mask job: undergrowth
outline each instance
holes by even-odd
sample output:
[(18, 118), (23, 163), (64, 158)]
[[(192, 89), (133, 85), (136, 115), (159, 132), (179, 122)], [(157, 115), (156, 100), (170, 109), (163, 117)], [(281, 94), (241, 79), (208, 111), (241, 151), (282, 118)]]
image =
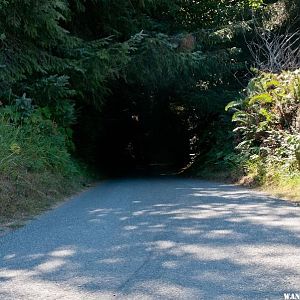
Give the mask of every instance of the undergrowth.
[(51, 117), (43, 108), (36, 108), (31, 104), (31, 100), (24, 96), (20, 102), (20, 99), (14, 104), (0, 108), (0, 224), (12, 219), (16, 219), (33, 215), (51, 206), (66, 196), (83, 188), (83, 186), (89, 179), (88, 171), (71, 157), (72, 145), (70, 141), (70, 133), (69, 129), (58, 125)]
[(254, 186), (259, 186), (268, 191), (279, 196), (300, 201), (300, 70), (294, 71), (285, 71), (279, 74), (267, 73), (259, 73), (257, 77), (250, 82), (246, 90), (245, 96), (238, 101), (232, 102), (227, 106), (227, 110), (233, 110), (233, 115), (232, 119), (235, 125), (234, 129), (236, 146), (235, 153), (225, 156), (224, 160), (231, 160), (231, 173), (243, 171), (243, 175), (239, 181), (241, 183)]
[(253, 187), (258, 187), (280, 197), (300, 201), (300, 70), (283, 72), (281, 74), (261, 73), (249, 83), (244, 95), (240, 100), (229, 103), (226, 109), (233, 111), (234, 135), (218, 135), (218, 144), (192, 167), (192, 172), (202, 177), (229, 181)]

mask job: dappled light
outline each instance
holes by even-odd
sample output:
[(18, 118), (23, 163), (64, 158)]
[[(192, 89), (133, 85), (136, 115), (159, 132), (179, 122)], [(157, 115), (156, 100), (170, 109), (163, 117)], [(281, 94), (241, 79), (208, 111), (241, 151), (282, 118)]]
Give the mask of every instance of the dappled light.
[[(181, 179), (139, 180), (107, 181), (95, 189), (84, 193), (82, 197), (66, 204), (58, 211), (49, 213), (42, 219), (50, 226), (41, 229), (44, 235), (44, 241), (39, 240), (39, 224), (42, 220), (37, 219), (26, 227), (2, 239), (2, 250), (0, 261), (0, 299), (32, 299), (38, 295), (40, 300), (54, 294), (59, 299), (111, 299), (120, 297), (129, 299), (279, 299), (285, 291), (294, 290), (299, 283), (300, 273), (300, 211), (297, 207), (266, 196), (260, 193), (253, 193), (235, 186)], [(22, 236), (29, 239), (20, 241), (20, 246), (17, 250), (10, 248), (13, 240), (17, 240)], [(85, 203), (84, 209), (80, 209), (82, 201)], [(165, 191), (164, 196), (160, 195), (161, 190)], [(56, 226), (60, 226), (60, 231), (56, 231)], [(62, 216), (57, 220), (54, 215)], [(33, 236), (26, 233), (33, 232)]]
[[(300, 297), (300, 202), (300, 0), (149, 0), (0, 0), (0, 300), (100, 300), (105, 299), (160, 300), (271, 300)], [(274, 197), (238, 186), (233, 183), (270, 192)], [(296, 202), (279, 200), (275, 196)]]

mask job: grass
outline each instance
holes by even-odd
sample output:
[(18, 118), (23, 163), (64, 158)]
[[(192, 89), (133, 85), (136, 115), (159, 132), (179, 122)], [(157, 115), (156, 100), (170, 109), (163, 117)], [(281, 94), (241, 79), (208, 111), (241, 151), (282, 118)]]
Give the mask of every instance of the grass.
[(60, 174), (48, 172), (41, 172), (37, 173), (30, 173), (19, 175), (15, 177), (0, 175), (0, 224), (5, 227), (14, 228), (20, 227), (25, 221), (38, 214), (52, 207), (60, 201), (73, 194), (80, 191), (86, 187), (91, 180), (88, 176), (78, 175), (79, 176), (66, 177)]
[(17, 226), (27, 219), (51, 207), (68, 196), (83, 189), (87, 183), (91, 181), (89, 173), (85, 167), (73, 159), (69, 153), (70, 143), (64, 131), (57, 127), (55, 123), (49, 120), (45, 120), (38, 116), (34, 116), (27, 123), (21, 124), (15, 124), (5, 117), (0, 118), (0, 224), (4, 225), (11, 228)]
[(279, 165), (267, 165), (261, 162), (253, 164), (249, 164), (248, 171), (248, 175), (243, 177), (238, 183), (247, 184), (280, 198), (289, 200), (300, 203), (300, 170), (294, 165), (293, 169), (288, 169), (283, 167)]
[[(217, 167), (213, 168), (211, 167), (207, 167), (199, 171), (192, 170), (192, 174), (193, 174), (200, 178), (224, 182), (229, 183), (237, 184), (262, 191), (279, 198), (295, 202), (300, 204), (300, 173), (292, 175), (286, 174), (282, 174), (274, 170), (269, 172), (272, 174), (260, 174), (260, 172), (255, 171), (245, 175), (243, 171), (238, 168), (234, 169), (230, 169), (222, 168), (221, 170)], [(197, 166), (196, 170), (199, 170), (199, 166)]]
[(295, 202), (300, 203), (300, 175), (291, 178), (285, 177), (287, 178), (283, 178), (276, 183), (266, 183), (260, 188), (263, 190), (273, 195), (283, 199), (287, 199), (292, 201)]

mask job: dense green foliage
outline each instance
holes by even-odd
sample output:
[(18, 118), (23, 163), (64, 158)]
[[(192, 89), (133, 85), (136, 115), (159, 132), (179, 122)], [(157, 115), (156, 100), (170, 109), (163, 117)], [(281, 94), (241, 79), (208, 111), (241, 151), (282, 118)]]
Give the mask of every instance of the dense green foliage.
[(1, 196), (0, 215), (8, 217), (20, 213), (25, 214), (29, 212), (36, 212), (54, 203), (55, 199), (67, 194), (73, 190), (75, 183), (80, 187), (83, 170), (71, 157), (68, 151), (72, 145), (65, 128), (57, 126), (55, 122), (49, 118), (49, 111), (45, 108), (37, 108), (31, 105), (31, 100), (24, 96), (17, 99), (15, 104), (0, 108), (0, 176), (1, 188), (0, 192)]
[(72, 143), (67, 138), (67, 134), (64, 128), (60, 127), (50, 119), (48, 119), (49, 111), (44, 108), (34, 108), (31, 104), (31, 99), (23, 97), (17, 100), (16, 104), (4, 107), (0, 109), (1, 127), (1, 163), (0, 168), (6, 175), (11, 174), (15, 174), (21, 170), (34, 171), (40, 171), (45, 169), (57, 171), (62, 174), (71, 174), (76, 172), (76, 167), (71, 161), (68, 151), (69, 147)]
[(299, 176), (300, 162), (299, 152), (300, 148), (300, 112), (299, 108), (300, 98), (300, 80), (299, 71), (295, 72), (284, 72), (278, 75), (274, 74), (262, 73), (250, 82), (247, 89), (247, 97), (237, 102), (230, 103), (227, 108), (234, 109), (233, 120), (236, 124), (235, 130), (238, 143), (237, 148), (241, 154), (246, 169), (251, 173), (257, 176), (256, 180), (265, 180), (272, 179), (281, 174)]
[[(270, 0), (224, 0), (220, 1), (154, 0), (0, 0), (0, 134), (1, 144), (0, 171), (2, 177), (12, 176), (16, 182), (41, 173), (73, 178), (82, 173), (82, 169), (74, 161), (74, 156), (101, 169), (134, 166), (145, 166), (155, 163), (166, 163), (181, 167), (192, 162), (199, 162), (195, 165), (217, 166), (234, 168), (247, 156), (264, 155), (266, 140), (275, 138), (277, 119), (273, 107), (278, 101), (273, 94), (290, 84), (296, 89), (297, 85), (291, 77), (291, 83), (285, 83), (274, 75), (263, 74), (251, 82), (246, 100), (239, 107), (240, 116), (247, 118), (246, 130), (238, 134), (238, 143), (248, 147), (239, 154), (235, 153), (230, 115), (225, 113), (224, 108), (229, 101), (240, 98), (240, 92), (254, 75), (249, 70), (253, 63), (246, 41), (256, 37), (254, 15), (259, 25), (280, 32), (286, 27), (295, 28), (288, 24), (299, 12), (298, 1)], [(287, 162), (290, 151), (295, 151), (298, 142), (294, 133), (295, 127), (283, 127), (278, 142), (280, 147), (271, 149), (270, 156)], [(269, 93), (266, 99), (272, 98), (272, 105), (248, 100)], [(267, 80), (276, 77), (281, 86), (269, 92)], [(258, 138), (256, 130), (262, 130)], [(275, 131), (270, 135), (269, 127)], [(263, 87), (257, 87), (258, 81)]]
[[(241, 181), (249, 184), (262, 185), (281, 196), (299, 199), (300, 191), (300, 85), (298, 58), (299, 37), (296, 28), (299, 21), (295, 16), (299, 10), (299, 2), (286, 2), (286, 11), (281, 24), (276, 20), (276, 26), (271, 26), (273, 33), (265, 29), (259, 31), (261, 42), (262, 56), (256, 53), (254, 59), (262, 63), (256, 66), (267, 66), (267, 70), (272, 70), (271, 63), (279, 62), (276, 67), (276, 72), (268, 73), (255, 69), (254, 77), (249, 83), (239, 100), (229, 103), (226, 109), (233, 112), (232, 120), (234, 124), (235, 151), (225, 156), (225, 161), (230, 162), (231, 170), (245, 176)], [(266, 54), (268, 58), (264, 61)], [(272, 37), (267, 39), (263, 37)]]

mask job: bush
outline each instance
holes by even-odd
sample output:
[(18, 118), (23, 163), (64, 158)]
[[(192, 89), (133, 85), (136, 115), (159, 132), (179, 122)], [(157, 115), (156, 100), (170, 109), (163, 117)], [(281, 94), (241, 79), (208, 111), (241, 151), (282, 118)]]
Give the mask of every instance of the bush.
[(229, 103), (227, 109), (234, 110), (233, 121), (236, 125), (234, 131), (236, 134), (237, 148), (239, 156), (243, 157), (243, 163), (247, 174), (252, 174), (260, 184), (274, 180), (276, 181), (283, 173), (291, 177), (300, 175), (299, 153), (300, 145), (300, 70), (292, 72), (284, 72), (280, 74), (261, 73), (249, 83), (246, 92), (246, 97), (238, 101)]
[(16, 100), (16, 104), (4, 107), (0, 111), (0, 155), (1, 159), (0, 168), (0, 172), (13, 172), (14, 169), (21, 169), (29, 171), (41, 171), (46, 169), (59, 172), (63, 174), (71, 174), (77, 171), (68, 151), (69, 138), (67, 128), (58, 127), (56, 123), (44, 115), (45, 109), (41, 108), (35, 108), (31, 103), (31, 99), (27, 99), (25, 95), (21, 98)]
[(70, 129), (66, 128), (60, 127), (45, 112), (48, 108), (37, 108), (33, 106), (31, 100), (24, 96), (16, 100), (15, 104), (0, 108), (0, 219), (1, 224), (1, 218), (36, 213), (53, 204), (57, 200), (70, 193), (82, 187), (83, 171), (76, 161), (72, 158), (68, 151), (70, 147)]

